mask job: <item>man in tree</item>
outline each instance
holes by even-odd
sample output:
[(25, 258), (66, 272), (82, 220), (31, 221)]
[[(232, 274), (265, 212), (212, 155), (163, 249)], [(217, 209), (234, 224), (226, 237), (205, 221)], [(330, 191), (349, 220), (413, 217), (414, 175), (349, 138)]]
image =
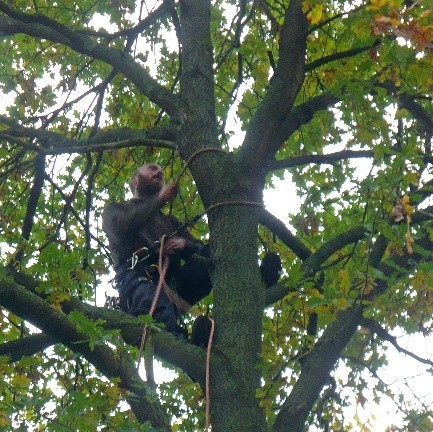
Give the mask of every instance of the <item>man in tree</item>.
[[(177, 218), (162, 213), (160, 208), (174, 200), (178, 192), (178, 184), (165, 184), (162, 168), (158, 164), (151, 163), (138, 168), (132, 176), (130, 183), (133, 198), (126, 202), (108, 204), (103, 213), (103, 227), (108, 239), (116, 273), (116, 281), (120, 297), (120, 306), (123, 311), (136, 316), (149, 313), (154, 298), (159, 277), (157, 266), (160, 240), (166, 235), (163, 246), (163, 253), (171, 257), (167, 276), (167, 280), (181, 298), (192, 306), (210, 293), (211, 285), (206, 265), (191, 255), (204, 253), (205, 245), (193, 237)], [(153, 316), (156, 321), (164, 323), (167, 331), (176, 335), (185, 334), (178, 324), (180, 311), (163, 290), (159, 296)]]

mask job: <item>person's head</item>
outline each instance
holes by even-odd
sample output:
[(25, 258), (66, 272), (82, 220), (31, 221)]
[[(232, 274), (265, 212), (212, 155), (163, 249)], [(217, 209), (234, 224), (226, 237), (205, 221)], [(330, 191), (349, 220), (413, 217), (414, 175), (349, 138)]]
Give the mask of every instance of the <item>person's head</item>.
[(135, 198), (136, 197), (143, 197), (152, 195), (159, 192), (164, 185), (164, 176), (162, 168), (158, 165), (153, 163), (150, 163), (145, 165), (138, 168), (133, 174), (130, 181), (130, 188)]

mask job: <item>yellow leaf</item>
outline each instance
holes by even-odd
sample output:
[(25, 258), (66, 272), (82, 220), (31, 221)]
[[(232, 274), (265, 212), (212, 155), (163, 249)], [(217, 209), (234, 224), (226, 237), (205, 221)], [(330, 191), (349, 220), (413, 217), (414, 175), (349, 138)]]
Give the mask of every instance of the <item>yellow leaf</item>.
[(313, 4), (314, 3), (310, 0), (304, 0), (302, 3), (302, 8), (304, 13), (305, 13), (311, 9)]
[(414, 208), (410, 205), (410, 197), (407, 195), (406, 195), (402, 198), (401, 203), (403, 206), (405, 214), (410, 214), (414, 212)]
[(329, 307), (325, 305), (319, 305), (315, 308), (315, 312), (319, 315), (327, 313), (329, 311)]
[(406, 237), (406, 247), (407, 251), (409, 254), (413, 254), (414, 252), (414, 248), (413, 250), (412, 244), (414, 243), (414, 239), (413, 238), (409, 232), (407, 232)]
[(419, 182), (419, 175), (421, 175), (417, 172), (410, 172), (405, 175), (405, 180), (409, 183), (413, 185), (417, 185)]
[(65, 301), (70, 299), (70, 295), (69, 293), (61, 292), (56, 292), (49, 296), (49, 299), (53, 307), (59, 310), (61, 309), (61, 304)]
[(346, 299), (344, 298), (339, 298), (335, 303), (335, 307), (340, 310), (343, 310), (347, 308), (348, 307), (348, 303)]
[(350, 281), (349, 273), (347, 270), (343, 269), (342, 269), (338, 272), (339, 280), (339, 286), (342, 293), (348, 293), (349, 291), (351, 282)]
[(18, 373), (14, 375), (12, 379), (12, 385), (13, 387), (24, 388), (28, 387), (31, 381), (27, 376), (23, 374)]
[(2, 413), (0, 415), (0, 426), (10, 426), (11, 424), (9, 418)]
[(369, 285), (366, 285), (362, 293), (363, 297), (368, 297), (373, 293), (374, 289), (374, 285), (367, 284)]
[(366, 6), (368, 11), (373, 10), (377, 10), (383, 7), (387, 2), (387, 0), (370, 0), (370, 5)]
[(312, 288), (310, 292), (309, 293), (310, 298), (317, 298), (322, 297), (322, 295), (319, 290), (316, 289), (318, 288)]
[(316, 24), (320, 22), (322, 18), (323, 14), (323, 4), (316, 4), (307, 15), (307, 19), (312, 23), (310, 24)]

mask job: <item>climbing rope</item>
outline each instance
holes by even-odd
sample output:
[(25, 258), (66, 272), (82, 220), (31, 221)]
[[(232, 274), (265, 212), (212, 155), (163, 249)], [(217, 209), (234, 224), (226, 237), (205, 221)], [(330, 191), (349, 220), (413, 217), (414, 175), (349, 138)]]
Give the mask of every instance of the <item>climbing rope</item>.
[[(156, 290), (153, 299), (149, 313), (152, 318), (154, 313), (160, 296), (161, 290), (163, 286), (165, 281), (165, 277), (169, 266), (169, 256), (163, 254), (164, 244), (167, 236), (163, 235), (160, 242), (159, 258), (158, 261), (159, 278)], [(144, 349), (145, 343), (147, 336), (149, 325), (145, 324), (141, 340), (137, 365), (137, 371), (139, 368)]]
[(210, 363), (211, 349), (213, 341), (214, 334), (215, 328), (215, 323), (213, 319), (209, 318), (211, 325), (211, 329), (210, 333), (207, 347), (206, 362), (206, 379), (205, 383), (206, 411), (205, 416), (206, 414), (206, 432), (208, 432), (210, 425)]
[(210, 148), (206, 148), (200, 149), (192, 153), (187, 160), (182, 169), (180, 173), (174, 183), (178, 184), (180, 179), (185, 172), (188, 167), (191, 163), (198, 155), (209, 152), (221, 152), (225, 154), (227, 153), (223, 150), (219, 148), (213, 147), (208, 147)]

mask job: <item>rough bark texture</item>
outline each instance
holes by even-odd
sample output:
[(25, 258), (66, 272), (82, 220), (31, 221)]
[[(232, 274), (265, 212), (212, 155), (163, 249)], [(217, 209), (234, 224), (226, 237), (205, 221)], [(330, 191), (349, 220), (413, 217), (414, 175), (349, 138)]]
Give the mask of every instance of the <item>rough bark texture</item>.
[[(212, 389), (213, 411), (213, 423), (216, 430), (265, 431), (265, 419), (256, 399), (256, 390), (261, 383), (257, 368), (261, 351), (261, 321), (264, 305), (264, 287), (261, 283), (256, 261), (256, 246), (255, 227), (257, 223), (257, 215), (248, 208), (241, 206), (225, 206), (211, 216), (212, 233), (219, 238), (214, 244), (213, 257), (215, 268), (213, 273), (215, 306), (215, 316), (217, 328), (215, 346), (224, 353), (227, 361), (223, 368), (228, 367), (233, 376), (227, 380), (219, 380), (222, 371), (217, 368), (213, 371)], [(242, 226), (235, 222), (237, 220), (242, 220)], [(230, 267), (232, 271), (226, 272)], [(245, 269), (251, 269), (246, 273)]]

